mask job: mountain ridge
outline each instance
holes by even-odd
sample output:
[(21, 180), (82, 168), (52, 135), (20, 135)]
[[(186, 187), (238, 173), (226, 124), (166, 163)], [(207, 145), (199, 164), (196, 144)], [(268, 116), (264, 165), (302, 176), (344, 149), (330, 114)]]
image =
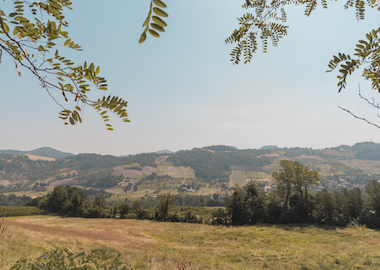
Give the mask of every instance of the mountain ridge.
[(39, 156), (55, 158), (63, 158), (67, 157), (74, 156), (74, 154), (57, 150), (50, 147), (41, 147), (36, 149), (28, 151), (14, 150), (12, 149), (0, 150), (0, 153), (3, 153), (17, 155), (22, 155), (29, 154)]

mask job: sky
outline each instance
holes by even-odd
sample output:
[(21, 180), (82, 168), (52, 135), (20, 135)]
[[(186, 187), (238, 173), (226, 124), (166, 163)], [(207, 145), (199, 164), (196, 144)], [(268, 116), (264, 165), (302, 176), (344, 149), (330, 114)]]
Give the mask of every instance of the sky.
[[(228, 145), (243, 149), (253, 149), (268, 145), (276, 145), (280, 147), (308, 147), (318, 149), (367, 141), (380, 142), (380, 130), (352, 116), (337, 107), (340, 106), (379, 124), (378, 111), (358, 97), (359, 85), (363, 96), (379, 99), (378, 93), (371, 89), (371, 85), (361, 77), (360, 71), (349, 77), (347, 88), (338, 93), (336, 72), (326, 73), (331, 56), (340, 52), (353, 53), (357, 40), (365, 38), (365, 34), (379, 25), (378, 11), (368, 10), (364, 21), (356, 21), (354, 9), (345, 10), (341, 1), (328, 3), (329, 9), (323, 9), (320, 5), (310, 17), (306, 17), (301, 6), (287, 8), (289, 35), (280, 40), (278, 48), (269, 45), (268, 53), (257, 52), (249, 64), (233, 65), (230, 61), (230, 53), (234, 46), (224, 42), (238, 25), (236, 18), (246, 12), (241, 6), (245, 1), (210, 0), (176, 1), (166, 0), (168, 14), (166, 31), (160, 38), (148, 37), (143, 45), (138, 43), (149, 8), (150, 1), (113, 0), (108, 2), (95, 0), (74, 1), (73, 10), (65, 12), (71, 38), (82, 46), (83, 52), (73, 52), (64, 49), (60, 50), (76, 63), (91, 62), (100, 66), (100, 75), (108, 80), (108, 92), (92, 90), (88, 96), (96, 99), (104, 95), (116, 95), (127, 100), (130, 123), (124, 123), (111, 115), (114, 131), (107, 131), (97, 113), (89, 107), (85, 108), (82, 124), (66, 127), (58, 117), (61, 109), (40, 86), (36, 78), (21, 68), (22, 76), (18, 76), (11, 58), (3, 54), (0, 66), (0, 127), (0, 149), (31, 150), (46, 146), (62, 151), (74, 153), (95, 153), (105, 155), (123, 155), (150, 152), (166, 149), (173, 151), (184, 150), (212, 145)], [(61, 93), (55, 93), (56, 98), (64, 104)], [(7, 12), (5, 4), (1, 3), (0, 8)]]

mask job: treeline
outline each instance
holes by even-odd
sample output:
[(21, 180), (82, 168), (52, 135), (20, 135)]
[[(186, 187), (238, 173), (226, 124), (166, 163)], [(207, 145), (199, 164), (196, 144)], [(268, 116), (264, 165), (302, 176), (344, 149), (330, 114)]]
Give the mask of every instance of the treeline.
[(54, 213), (62, 216), (79, 217), (92, 217), (96, 218), (101, 217), (108, 217), (109, 215), (105, 198), (103, 195), (95, 197), (94, 201), (91, 201), (89, 197), (85, 194), (83, 190), (79, 188), (66, 185), (66, 186), (61, 185), (56, 187), (55, 187), (53, 191), (41, 197), (38, 197), (30, 201), (25, 204), (27, 206), (33, 206), (45, 211), (49, 213)]
[(344, 189), (331, 193), (325, 189), (315, 194), (309, 193), (306, 197), (302, 194), (296, 191), (290, 195), (287, 202), (285, 196), (278, 189), (269, 194), (259, 187), (256, 183), (252, 182), (243, 187), (234, 187), (232, 196), (227, 199), (226, 204), (226, 212), (217, 212), (213, 224), (252, 225), (257, 223), (278, 224), (291, 224), (302, 223), (321, 224), (337, 226), (346, 226), (350, 224), (364, 224), (370, 228), (380, 228), (380, 183), (374, 181), (366, 186), (366, 192), (364, 195), (359, 188), (355, 188), (350, 190)]
[(40, 209), (36, 207), (26, 206), (0, 206), (0, 217), (7, 216), (7, 217), (18, 216), (28, 216), (41, 215), (45, 214), (45, 211)]
[(0, 205), (3, 206), (12, 206), (21, 205), (31, 200), (32, 198), (28, 196), (22, 195), (24, 196), (16, 196), (15, 194), (5, 195), (0, 193)]
[(358, 188), (348, 190), (344, 188), (339, 191), (331, 193), (325, 189), (314, 194), (310, 192), (309, 187), (311, 184), (319, 185), (319, 177), (317, 172), (305, 167), (296, 161), (286, 160), (281, 160), (279, 164), (279, 172), (274, 172), (272, 176), (276, 184), (276, 189), (270, 194), (260, 188), (256, 182), (251, 182), (243, 187), (234, 187), (232, 195), (226, 201), (226, 212), (220, 212), (216, 213), (214, 223), (224, 224), (241, 225), (261, 223), (278, 224), (303, 223), (312, 223), (325, 224), (339, 226), (345, 226), (351, 223), (364, 224), (371, 228), (380, 228), (380, 183), (374, 180), (365, 186), (365, 194)]
[(242, 151), (237, 151), (225, 152), (221, 151), (211, 152), (205, 149), (194, 149), (190, 151), (181, 151), (170, 156), (167, 160), (168, 162), (172, 162), (174, 166), (183, 166), (190, 167), (195, 170), (195, 176), (209, 181), (218, 178), (225, 177), (224, 173), (231, 171), (231, 165), (257, 167), (271, 164), (270, 159), (265, 157), (259, 158), (254, 157), (250, 154)]
[[(61, 185), (54, 188), (54, 190), (46, 195), (31, 200), (24, 205), (37, 207), (42, 210), (51, 213), (57, 214), (63, 216), (93, 218), (133, 218), (146, 219), (183, 221), (182, 218), (189, 220), (189, 213), (181, 214), (176, 213), (168, 215), (169, 206), (187, 206), (191, 207), (220, 206), (224, 206), (224, 199), (217, 194), (203, 196), (183, 194), (173, 195), (167, 194), (159, 196), (155, 198), (151, 196), (146, 196), (129, 203), (127, 199), (125, 203), (117, 204), (111, 206), (107, 205), (105, 198), (102, 194), (98, 193), (92, 202), (89, 197), (82, 189), (75, 187)], [(164, 205), (163, 200), (166, 200), (167, 206), (167, 210), (163, 209)], [(196, 220), (193, 216), (191, 220)]]

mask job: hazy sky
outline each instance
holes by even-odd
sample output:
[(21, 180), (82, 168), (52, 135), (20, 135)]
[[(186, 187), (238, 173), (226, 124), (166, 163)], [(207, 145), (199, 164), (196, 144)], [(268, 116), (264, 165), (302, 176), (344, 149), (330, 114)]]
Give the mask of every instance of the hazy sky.
[[(378, 93), (370, 89), (370, 83), (363, 80), (359, 73), (348, 79), (348, 87), (338, 94), (336, 73), (325, 73), (330, 58), (339, 52), (352, 53), (357, 41), (364, 38), (366, 33), (379, 25), (379, 14), (374, 10), (367, 13), (366, 20), (358, 22), (353, 9), (345, 10), (341, 1), (328, 3), (330, 9), (324, 10), (320, 5), (311, 17), (306, 17), (301, 6), (288, 8), (288, 36), (280, 40), (278, 48), (270, 46), (267, 54), (257, 53), (250, 64), (232, 65), (229, 54), (234, 45), (226, 45), (224, 41), (238, 25), (236, 18), (246, 12), (241, 6), (244, 1), (210, 0), (176, 1), (166, 0), (169, 17), (167, 31), (158, 39), (150, 36), (142, 46), (138, 42), (149, 7), (150, 0), (130, 1), (114, 1), (83, 0), (74, 2), (73, 11), (68, 11), (66, 17), (70, 24), (69, 31), (72, 38), (83, 47), (83, 52), (68, 53), (77, 64), (86, 60), (102, 67), (100, 75), (108, 79), (109, 91), (89, 92), (94, 99), (105, 94), (117, 95), (127, 100), (130, 123), (123, 123), (115, 117), (110, 116), (115, 131), (106, 131), (100, 117), (89, 107), (85, 108), (84, 123), (76, 126), (65, 126), (58, 116), (60, 109), (26, 70), (21, 70), (22, 76), (18, 78), (12, 59), (3, 54), (0, 66), (1, 115), (0, 149), (30, 150), (45, 146), (72, 153), (95, 153), (121, 155), (168, 149), (174, 151), (219, 144), (235, 146), (241, 149), (256, 148), (269, 144), (281, 147), (303, 147), (322, 148), (367, 141), (380, 142), (380, 130), (354, 118), (337, 107), (341, 106), (380, 124), (377, 113), (358, 96), (358, 82), (364, 96), (378, 98)], [(58, 92), (57, 99), (63, 97)]]

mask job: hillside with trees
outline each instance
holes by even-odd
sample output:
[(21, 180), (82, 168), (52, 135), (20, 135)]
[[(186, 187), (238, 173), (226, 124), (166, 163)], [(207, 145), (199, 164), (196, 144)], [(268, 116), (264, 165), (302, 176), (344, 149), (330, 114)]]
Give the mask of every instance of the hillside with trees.
[(291, 160), (318, 172), (321, 186), (312, 185), (311, 188), (314, 193), (326, 188), (330, 191), (357, 188), (364, 191), (367, 184), (374, 180), (380, 179), (380, 145), (372, 142), (364, 142), (350, 146), (344, 145), (336, 147), (317, 150), (309, 148), (289, 148), (267, 147), (260, 149), (247, 149), (239, 150), (234, 147), (218, 145), (192, 149), (169, 154), (148, 153), (119, 157), (106, 155), (88, 154), (81, 154), (52, 160), (32, 159), (25, 155), (19, 154), (0, 153), (0, 192), (5, 193), (27, 191), (31, 197), (51, 190), (58, 185), (68, 185), (99, 190), (114, 189), (112, 193), (124, 193), (127, 197), (134, 194), (142, 196), (147, 192), (159, 192), (182, 190), (199, 194), (203, 192), (222, 193), (228, 192), (236, 184), (242, 186), (251, 181), (257, 182), (259, 186), (269, 192), (275, 188), (275, 181), (272, 175), (273, 171), (278, 173), (280, 161), (286, 159)]

